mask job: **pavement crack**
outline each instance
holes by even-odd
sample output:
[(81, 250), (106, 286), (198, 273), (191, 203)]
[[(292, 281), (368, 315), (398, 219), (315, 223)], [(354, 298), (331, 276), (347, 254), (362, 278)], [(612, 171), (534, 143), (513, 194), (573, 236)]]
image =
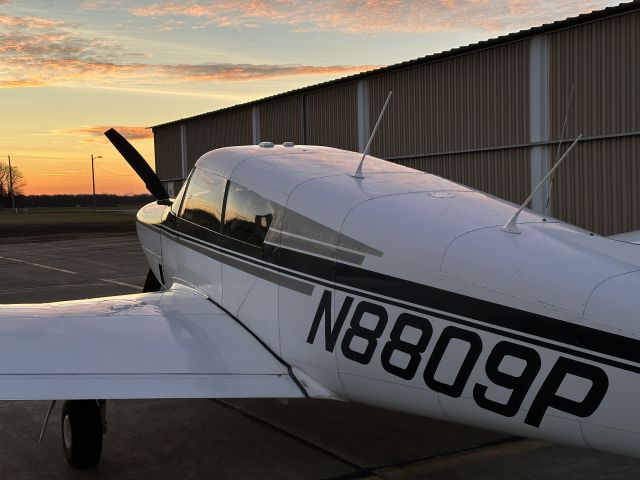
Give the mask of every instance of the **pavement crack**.
[[(405, 461), (397, 462), (376, 466), (361, 467), (360, 471), (337, 476), (330, 477), (323, 480), (347, 480), (365, 478), (389, 479), (398, 477), (392, 473), (398, 470), (413, 467), (421, 467), (427, 471), (445, 469), (448, 464), (456, 460), (460, 463), (465, 463), (460, 459), (468, 459), (472, 456), (476, 457), (484, 453), (483, 457), (491, 457), (493, 452), (495, 454), (498, 448), (510, 445), (515, 445), (521, 443), (532, 442), (522, 437), (511, 436), (464, 449), (459, 449)], [(543, 442), (534, 442), (533, 448), (537, 448)]]
[(428, 474), (438, 471), (451, 470), (468, 464), (481, 462), (505, 456), (512, 455), (549, 446), (548, 442), (517, 437), (510, 437), (478, 446), (435, 455), (424, 458), (372, 470), (378, 478), (389, 480), (397, 478), (426, 478)]
[(528, 447), (529, 440), (515, 436), (506, 437), (467, 448), (452, 450), (432, 455), (409, 460), (379, 465), (366, 466), (357, 464), (330, 450), (309, 441), (304, 438), (266, 420), (222, 400), (216, 399), (210, 399), (226, 408), (234, 411), (281, 434), (302, 444), (306, 447), (330, 457), (344, 464), (354, 471), (326, 478), (322, 480), (347, 480), (367, 478), (378, 479), (395, 478), (394, 472), (402, 469), (424, 470), (437, 470), (446, 469), (451, 463), (463, 463), (467, 461), (478, 461), (482, 458), (489, 458), (496, 455), (500, 456), (507, 454), (513, 450), (512, 446), (523, 445), (519, 448), (539, 448), (538, 444), (547, 445), (537, 441), (533, 447)]

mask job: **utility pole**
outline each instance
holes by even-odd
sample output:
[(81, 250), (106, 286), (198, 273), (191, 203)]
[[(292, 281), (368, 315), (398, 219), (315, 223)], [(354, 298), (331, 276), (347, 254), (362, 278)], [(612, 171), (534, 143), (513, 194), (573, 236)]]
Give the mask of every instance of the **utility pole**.
[(11, 208), (15, 210), (15, 213), (17, 213), (17, 209), (15, 209), (15, 202), (13, 185), (12, 172), (11, 162), (10, 155), (8, 155), (9, 171), (9, 192), (11, 196), (12, 207)]
[(94, 159), (98, 159), (103, 158), (100, 156), (94, 157), (93, 153), (91, 156), (92, 177), (92, 181), (93, 201), (93, 211), (95, 214), (96, 204), (95, 181), (94, 166)]

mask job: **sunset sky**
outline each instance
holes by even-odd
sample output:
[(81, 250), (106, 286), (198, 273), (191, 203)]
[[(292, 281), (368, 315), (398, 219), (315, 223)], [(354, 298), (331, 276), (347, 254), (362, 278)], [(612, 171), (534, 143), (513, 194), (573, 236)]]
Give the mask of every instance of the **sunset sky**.
[(27, 178), (26, 194), (91, 192), (91, 154), (104, 157), (96, 161), (96, 191), (102, 193), (144, 192), (145, 188), (101, 133), (113, 125), (130, 140), (153, 165), (153, 143), (149, 126), (205, 112), (384, 65), (396, 63), (612, 5), (618, 1), (440, 0), (409, 1), (351, 0), (340, 1), (256, 0), (252, 1), (212, 0), (191, 1), (97, 0), (76, 1), (0, 0), (0, 161), (5, 163), (7, 154)]

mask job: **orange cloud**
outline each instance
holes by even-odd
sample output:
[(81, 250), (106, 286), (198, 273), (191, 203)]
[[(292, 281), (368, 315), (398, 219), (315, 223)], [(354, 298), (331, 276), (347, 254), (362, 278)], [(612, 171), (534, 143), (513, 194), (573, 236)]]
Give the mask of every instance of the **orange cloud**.
[(80, 5), (81, 8), (89, 10), (108, 9), (113, 9), (123, 2), (120, 0), (84, 0)]
[(65, 22), (46, 18), (29, 16), (23, 17), (19, 17), (1, 14), (0, 15), (0, 26), (9, 27), (21, 26), (31, 28), (48, 28), (61, 25)]
[(328, 75), (342, 75), (379, 68), (371, 65), (351, 66), (343, 66), (339, 65), (329, 66), (274, 65), (236, 64), (220, 63), (220, 64), (188, 65), (168, 65), (159, 67), (161, 71), (171, 77), (183, 82), (196, 81), (240, 82), (299, 76)]
[(95, 83), (106, 85), (120, 83), (124, 80), (134, 80), (145, 85), (161, 85), (191, 82), (247, 82), (301, 76), (315, 76), (322, 75), (341, 76), (378, 68), (376, 65), (361, 65), (351, 66), (347, 65), (323, 66), (231, 64), (226, 63), (197, 65), (178, 64), (174, 65), (138, 64), (126, 65), (86, 62), (75, 59), (65, 59), (43, 60), (31, 55), (31, 57), (21, 57), (22, 62), (19, 67), (13, 67), (14, 75), (22, 77), (10, 80), (0, 80), (0, 88), (34, 87), (38, 86), (79, 84), (83, 81), (91, 80)]
[(286, 24), (293, 26), (298, 30), (335, 30), (353, 33), (364, 33), (386, 31), (398, 32), (413, 31), (438, 31), (455, 29), (449, 21), (427, 21), (433, 19), (434, 7), (441, 7), (454, 0), (429, 0), (423, 3), (409, 2), (402, 0), (368, 0), (364, 1), (350, 0), (332, 0), (321, 2), (310, 2), (294, 0), (251, 0), (244, 2), (231, 2), (224, 0), (216, 0), (207, 2), (177, 2), (169, 1), (130, 9), (132, 15), (150, 17), (183, 16), (205, 18), (207, 23), (222, 27), (251, 27), (266, 23)]
[(171, 0), (129, 9), (133, 15), (148, 17), (191, 17), (201, 19), (203, 25), (214, 25), (218, 27), (253, 27), (263, 24), (285, 24), (298, 31), (337, 31), (363, 34), (385, 32), (422, 32), (455, 31), (471, 28), (480, 28), (491, 32), (526, 28), (618, 3), (610, 0), (588, 1), (569, 0), (562, 3), (550, 0), (534, 2), (527, 0), (424, 0), (419, 2), (408, 0), (323, 0), (311, 2), (302, 0), (251, 0), (243, 2), (231, 2), (227, 0), (190, 1), (182, 2)]
[(26, 80), (0, 80), (0, 88), (8, 88), (29, 87), (41, 87), (46, 85), (44, 81), (24, 79)]
[[(266, 65), (220, 63), (198, 64), (174, 64), (170, 65), (140, 62), (143, 55), (128, 51), (112, 41), (83, 37), (69, 30), (67, 25), (40, 19), (27, 26), (26, 17), (10, 17), (5, 15), (0, 18), (8, 28), (5, 32), (0, 31), (0, 88), (9, 88), (50, 85), (80, 85), (87, 81), (104, 86), (121, 84), (125, 80), (132, 84), (144, 87), (171, 84), (178, 82), (245, 82), (298, 76), (327, 75), (344, 75), (374, 68), (368, 65), (345, 65), (321, 66), (299, 65)], [(37, 30), (33, 30), (32, 25), (39, 25)]]
[(57, 129), (50, 132), (53, 134), (60, 135), (86, 137), (83, 141), (86, 143), (108, 143), (108, 140), (104, 136), (104, 132), (110, 128), (114, 128), (125, 137), (130, 140), (136, 140), (153, 138), (153, 134), (151, 128), (131, 126), (82, 126), (82, 127), (63, 129)]

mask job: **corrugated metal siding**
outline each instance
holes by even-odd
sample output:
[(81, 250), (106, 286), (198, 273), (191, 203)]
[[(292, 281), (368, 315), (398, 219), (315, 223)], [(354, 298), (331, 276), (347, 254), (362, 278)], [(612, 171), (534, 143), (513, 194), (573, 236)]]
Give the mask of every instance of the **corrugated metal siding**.
[(553, 185), (552, 202), (554, 216), (602, 235), (608, 235), (640, 229), (640, 150), (640, 137), (627, 137), (614, 139), (591, 141), (579, 143), (571, 154), (558, 169)]
[(154, 144), (156, 172), (161, 180), (167, 179), (182, 178), (182, 173), (180, 129), (180, 124), (175, 124), (154, 129)]
[(530, 192), (529, 148), (519, 148), (491, 152), (489, 151), (464, 154), (447, 155), (409, 159), (396, 162), (403, 165), (437, 175), (516, 203), (522, 203)]
[(303, 143), (302, 104), (303, 101), (301, 96), (297, 96), (267, 103), (260, 105), (260, 141), (270, 141), (276, 144), (280, 144), (286, 141), (291, 141), (297, 144)]
[(567, 134), (572, 137), (581, 132), (588, 136), (617, 132), (640, 131), (640, 13), (630, 13), (551, 34), (552, 137), (559, 139), (572, 87), (575, 81), (575, 91), (567, 123)]
[(220, 114), (200, 118), (186, 123), (187, 157), (187, 164), (189, 171), (201, 155), (216, 148), (241, 145), (247, 145), (252, 143), (252, 117), (251, 108), (234, 111), (230, 111)]
[(369, 80), (370, 114), (371, 130), (375, 124), (389, 89), (395, 92), (372, 146), (372, 154), (383, 157), (442, 152), (502, 145), (522, 144), (528, 141), (529, 132), (528, 81), (528, 42), (521, 41), (376, 77)]
[(354, 151), (357, 150), (357, 83), (351, 83), (332, 88), (309, 93), (305, 95), (305, 143), (312, 145), (322, 145)]

